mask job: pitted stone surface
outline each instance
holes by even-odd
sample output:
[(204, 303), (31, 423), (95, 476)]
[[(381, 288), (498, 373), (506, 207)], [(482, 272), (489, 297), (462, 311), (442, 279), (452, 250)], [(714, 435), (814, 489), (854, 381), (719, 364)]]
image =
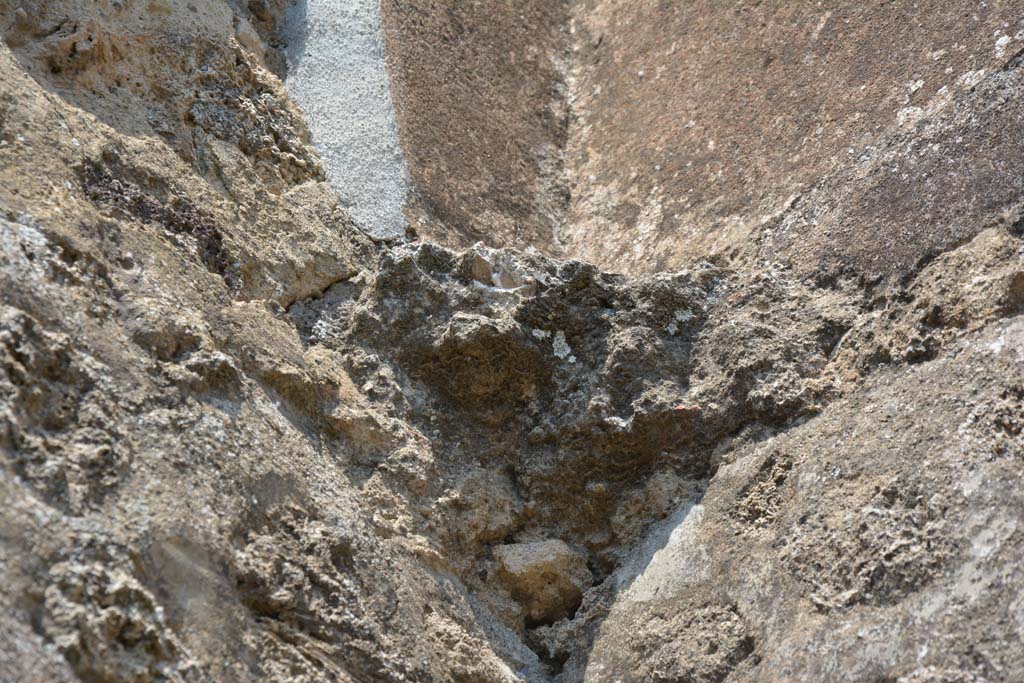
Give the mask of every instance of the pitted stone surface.
[[(280, 82), (284, 0), (152, 1), (0, 0), (0, 680), (30, 683), (318, 683), (325, 681), (472, 683), (758, 683), (762, 681), (977, 683), (1024, 680), (1024, 210), (1018, 166), (1023, 88), (1017, 3), (895, 2), (823, 10), (813, 3), (384, 1), (398, 110), (416, 125), (402, 143), (417, 152), (415, 219), (453, 241), (485, 240), (460, 252), (422, 239), (369, 240), (327, 181), (303, 114)], [(817, 181), (776, 215), (743, 214), (764, 230), (752, 240), (696, 222), (690, 240), (669, 229), (684, 193), (648, 191), (648, 181), (699, 179), (700, 217), (737, 209), (711, 165), (740, 158), (771, 192), (792, 168)], [(557, 137), (605, 112), (614, 127), (592, 130), (594, 225), (567, 223)], [(657, 270), (686, 252), (685, 268), (629, 276), (550, 256), (553, 227), (566, 228), (618, 270)], [(318, 27), (376, 58), (371, 5), (352, 1)], [(718, 134), (687, 173), (654, 159), (707, 122)], [(871, 149), (825, 174), (831, 144), (854, 130)], [(582, 43), (587, 79), (561, 82), (568, 45)], [(767, 100), (782, 127), (741, 127), (751, 104)], [(676, 95), (681, 72), (702, 118), (692, 128)], [(631, 209), (603, 182), (608, 168), (633, 190)], [(563, 34), (570, 8), (589, 21)]]
[(580, 603), (584, 590), (589, 587), (592, 577), (586, 565), (585, 558), (560, 540), (546, 540), (500, 546), (495, 551), (498, 580), (507, 586), (514, 598), (523, 605), (528, 623), (550, 623), (569, 616)]

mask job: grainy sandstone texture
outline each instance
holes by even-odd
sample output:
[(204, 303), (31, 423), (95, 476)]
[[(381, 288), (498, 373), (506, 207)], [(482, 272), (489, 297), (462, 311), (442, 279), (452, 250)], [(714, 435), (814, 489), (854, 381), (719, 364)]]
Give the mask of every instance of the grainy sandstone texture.
[(567, 140), (570, 113), (567, 96), (569, 4), (563, 0), (525, 0), (514, 2), (447, 2), (443, 0), (383, 0), (380, 5), (396, 112), (414, 194), (407, 213), (411, 227), (424, 236), (450, 246), (464, 248), (481, 239), (498, 246), (533, 246), (555, 254), (560, 253), (555, 238), (566, 210), (568, 195), (563, 156)]
[(377, 242), (355, 226), (328, 180), (304, 115), (287, 93), (286, 1), (0, 0), (0, 680), (31, 683), (396, 681), (542, 683), (826, 681), (920, 683), (1006, 682), (1024, 680), (1024, 200), (1022, 9), (1015, 3), (892, 3), (829, 11), (807, 3), (439, 3), (416, 0), (381, 4), (393, 99), (414, 193), (405, 215), (420, 237)]

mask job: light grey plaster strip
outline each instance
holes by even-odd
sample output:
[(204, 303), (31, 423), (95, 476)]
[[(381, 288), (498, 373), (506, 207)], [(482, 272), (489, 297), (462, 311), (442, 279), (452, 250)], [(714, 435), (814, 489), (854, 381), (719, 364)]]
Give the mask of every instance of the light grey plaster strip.
[(403, 209), (409, 189), (408, 175), (399, 143), (398, 129), (390, 94), (384, 54), (378, 0), (300, 0), (286, 13), (284, 33), (288, 46), (288, 75), (285, 86), (305, 113), (312, 132), (314, 145), (324, 161), (330, 182), (355, 221), (363, 229), (378, 238), (404, 234)]

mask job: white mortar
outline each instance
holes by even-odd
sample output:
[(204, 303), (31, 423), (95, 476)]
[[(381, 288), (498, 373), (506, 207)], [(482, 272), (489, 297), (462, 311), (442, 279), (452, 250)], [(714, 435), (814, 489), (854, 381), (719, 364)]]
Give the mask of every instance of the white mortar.
[(390, 95), (384, 55), (378, 0), (300, 0), (286, 13), (283, 32), (288, 45), (288, 74), (286, 86), (307, 117), (315, 147), (324, 161), (329, 180), (356, 223), (364, 230), (377, 237), (399, 236), (405, 232), (403, 210), (409, 187), (407, 172), (399, 143), (398, 128)]

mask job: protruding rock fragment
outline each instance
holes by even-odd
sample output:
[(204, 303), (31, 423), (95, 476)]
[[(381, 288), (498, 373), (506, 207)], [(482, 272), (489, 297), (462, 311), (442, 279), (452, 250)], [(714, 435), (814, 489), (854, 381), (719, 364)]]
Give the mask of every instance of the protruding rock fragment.
[(551, 623), (570, 616), (582, 600), (583, 591), (591, 584), (592, 577), (584, 558), (561, 540), (546, 540), (534, 542), (520, 543), (501, 546), (494, 551), (498, 565), (497, 578), (524, 608), (527, 625)]

